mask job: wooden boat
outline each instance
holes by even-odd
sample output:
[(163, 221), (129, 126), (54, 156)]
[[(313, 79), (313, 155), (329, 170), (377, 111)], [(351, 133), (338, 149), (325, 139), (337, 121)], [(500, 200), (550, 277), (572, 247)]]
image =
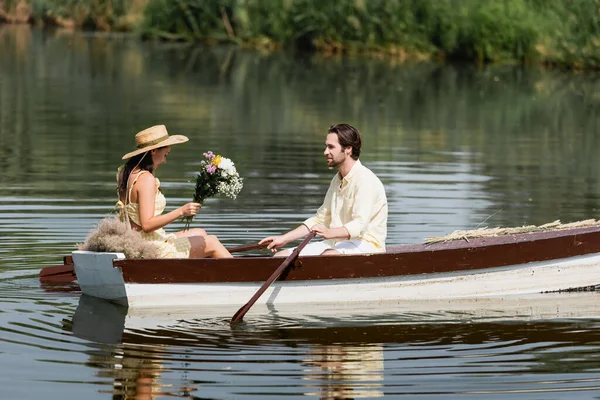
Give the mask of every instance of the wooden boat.
[[(600, 225), (580, 228), (563, 229), (422, 244), (391, 246), (385, 253), (364, 255), (322, 256), (300, 256), (258, 299), (257, 304), (275, 305), (321, 303), (460, 299), (529, 294), (587, 289), (600, 285)], [(121, 253), (100, 253), (77, 251), (72, 254), (76, 276), (83, 293), (131, 307), (226, 306), (240, 306), (250, 299), (283, 261), (280, 257), (244, 256), (229, 259), (125, 259)]]

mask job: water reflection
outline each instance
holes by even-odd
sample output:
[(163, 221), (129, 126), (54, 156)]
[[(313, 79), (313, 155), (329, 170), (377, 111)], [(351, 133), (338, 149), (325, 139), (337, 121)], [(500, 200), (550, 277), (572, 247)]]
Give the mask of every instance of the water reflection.
[(101, 368), (97, 375), (102, 378), (109, 378), (113, 380), (112, 399), (117, 400), (149, 400), (166, 395), (171, 394), (171, 388), (166, 388), (160, 382), (160, 376), (163, 370), (160, 354), (156, 348), (136, 347), (125, 346), (121, 350), (110, 352), (101, 352), (91, 354), (88, 365)]
[[(181, 397), (223, 397), (224, 392), (242, 395), (276, 395), (280, 397), (300, 395), (329, 399), (378, 397), (391, 394), (424, 394), (493, 393), (497, 394), (583, 390), (597, 390), (600, 386), (595, 372), (600, 366), (600, 359), (596, 356), (600, 339), (599, 321), (586, 318), (596, 307), (598, 295), (594, 293), (579, 293), (565, 296), (543, 296), (510, 300), (482, 301), (475, 307), (459, 301), (452, 311), (434, 311), (441, 304), (431, 305), (429, 313), (400, 310), (394, 314), (371, 308), (370, 314), (357, 305), (345, 315), (339, 311), (328, 316), (326, 307), (320, 306), (302, 313), (290, 314), (292, 309), (280, 309), (277, 314), (259, 314), (240, 326), (229, 327), (228, 318), (205, 315), (201, 310), (136, 310), (128, 310), (99, 299), (82, 296), (73, 317), (64, 320), (63, 328), (90, 343), (88, 366), (96, 369), (98, 377), (110, 377), (115, 398), (156, 398), (167, 395)], [(487, 381), (474, 380), (474, 376), (495, 376)], [(525, 373), (534, 374), (532, 379), (518, 380)]]
[(127, 310), (120, 306), (83, 295), (72, 318), (63, 320), (63, 329), (70, 331), (76, 336), (96, 344), (88, 351), (89, 358), (86, 364), (97, 370), (98, 377), (111, 379), (112, 393), (112, 399), (124, 399), (147, 400), (167, 395), (186, 398), (191, 389), (187, 387), (180, 387), (174, 388), (161, 382), (161, 375), (165, 370), (165, 352), (166, 346), (157, 341), (144, 342), (124, 340), (125, 318), (127, 314)]
[(313, 392), (308, 392), (307, 395), (316, 396), (322, 399), (342, 399), (379, 397), (383, 396), (384, 362), (383, 344), (373, 343), (368, 345), (356, 346), (339, 344), (323, 345), (317, 344), (307, 352), (308, 357), (305, 362), (308, 367), (305, 379), (318, 382)]

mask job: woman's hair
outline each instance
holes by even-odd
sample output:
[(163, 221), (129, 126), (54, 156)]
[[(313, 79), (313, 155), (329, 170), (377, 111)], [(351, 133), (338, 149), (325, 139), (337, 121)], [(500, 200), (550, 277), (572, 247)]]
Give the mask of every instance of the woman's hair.
[(352, 152), (351, 157), (355, 160), (359, 159), (361, 148), (362, 143), (361, 136), (359, 130), (350, 125), (346, 124), (336, 124), (329, 127), (328, 133), (333, 133), (337, 135), (340, 144), (342, 148), (352, 147)]
[(127, 190), (128, 180), (131, 173), (136, 167), (142, 170), (148, 171), (152, 173), (154, 169), (153, 161), (151, 156), (148, 151), (134, 156), (129, 159), (120, 170), (118, 174), (117, 186), (117, 190), (119, 198), (124, 197)]

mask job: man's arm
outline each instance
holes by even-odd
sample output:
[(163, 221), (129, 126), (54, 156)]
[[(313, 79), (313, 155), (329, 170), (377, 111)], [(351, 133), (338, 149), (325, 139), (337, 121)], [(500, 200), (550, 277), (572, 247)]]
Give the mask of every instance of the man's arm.
[(267, 249), (272, 250), (284, 246), (288, 243), (299, 239), (307, 235), (310, 231), (306, 225), (303, 224), (283, 235), (277, 236), (271, 236), (261, 240), (258, 245), (269, 242)]
[(362, 187), (356, 192), (352, 208), (352, 220), (344, 225), (348, 232), (351, 239), (358, 238), (362, 236), (366, 230), (369, 223), (377, 211), (382, 207), (378, 204), (378, 200), (381, 189), (376, 187), (366, 186), (367, 187)]
[(322, 204), (319, 208), (314, 216), (304, 221), (303, 223), (309, 230), (313, 230), (313, 227), (320, 225), (325, 225), (326, 220), (330, 217), (331, 213), (330, 207), (332, 199), (333, 194), (332, 183), (326, 193), (324, 200)]
[(313, 226), (312, 231), (316, 232), (317, 234), (325, 239), (350, 239), (350, 234), (347, 228), (344, 226), (333, 228), (328, 228), (323, 225), (320, 224)]
[(330, 210), (329, 206), (333, 195), (332, 186), (334, 184), (330, 184), (330, 186), (321, 205), (314, 216), (304, 221), (303, 224), (283, 235), (277, 236), (272, 236), (262, 239), (259, 244), (270, 242), (267, 248), (273, 251), (277, 248), (284, 246), (288, 243), (299, 239), (305, 236), (313, 230), (313, 227), (323, 226), (330, 215)]

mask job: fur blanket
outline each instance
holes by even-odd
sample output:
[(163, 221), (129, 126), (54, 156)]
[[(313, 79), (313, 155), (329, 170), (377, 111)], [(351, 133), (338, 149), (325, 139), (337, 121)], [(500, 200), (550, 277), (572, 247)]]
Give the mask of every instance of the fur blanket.
[(155, 258), (160, 258), (160, 253), (158, 247), (149, 241), (143, 239), (138, 231), (132, 230), (127, 228), (126, 224), (117, 217), (111, 216), (103, 219), (97, 225), (87, 236), (84, 243), (78, 245), (78, 250), (83, 250), (99, 252), (120, 252), (124, 254), (126, 258), (144, 258), (148, 259)]

